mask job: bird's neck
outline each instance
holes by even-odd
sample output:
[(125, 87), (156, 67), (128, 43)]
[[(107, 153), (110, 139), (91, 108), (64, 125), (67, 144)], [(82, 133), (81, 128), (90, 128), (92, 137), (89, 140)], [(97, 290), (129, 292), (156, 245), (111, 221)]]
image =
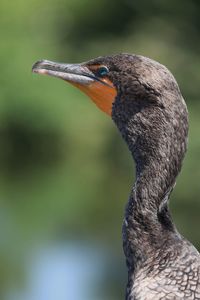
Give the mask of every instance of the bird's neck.
[[(165, 244), (178, 234), (177, 233), (169, 212), (168, 203), (169, 195), (175, 184), (176, 178), (181, 168), (181, 164), (186, 150), (187, 130), (187, 112), (185, 108), (182, 109), (183, 113), (180, 118), (179, 130), (175, 130), (172, 120), (168, 121), (167, 116), (165, 121), (165, 116), (161, 108), (155, 108), (141, 111), (131, 112), (130, 115), (120, 115), (124, 110), (117, 107), (113, 118), (127, 144), (136, 164), (136, 181), (131, 191), (130, 197), (126, 207), (123, 229), (123, 243), (129, 272), (133, 274), (136, 267), (147, 259)], [(179, 122), (177, 113), (177, 121), (174, 126)]]
[(165, 161), (153, 161), (148, 166), (144, 166), (140, 173), (137, 174), (136, 181), (131, 191), (129, 199), (126, 208), (123, 227), (123, 244), (128, 266), (132, 273), (135, 268), (139, 267), (138, 265), (143, 262), (159, 249), (162, 248), (162, 244), (167, 242), (167, 239), (170, 238), (176, 234), (176, 230), (171, 218), (168, 207), (168, 201), (169, 195), (172, 190), (175, 183), (175, 177), (169, 179), (166, 170), (169, 170), (170, 165)]

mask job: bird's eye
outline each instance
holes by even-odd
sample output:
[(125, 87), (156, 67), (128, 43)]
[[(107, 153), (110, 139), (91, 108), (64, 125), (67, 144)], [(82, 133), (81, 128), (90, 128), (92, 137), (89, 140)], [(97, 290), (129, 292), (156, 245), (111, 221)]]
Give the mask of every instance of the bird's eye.
[(102, 77), (108, 74), (109, 70), (106, 66), (102, 66), (98, 69), (97, 73), (99, 77)]

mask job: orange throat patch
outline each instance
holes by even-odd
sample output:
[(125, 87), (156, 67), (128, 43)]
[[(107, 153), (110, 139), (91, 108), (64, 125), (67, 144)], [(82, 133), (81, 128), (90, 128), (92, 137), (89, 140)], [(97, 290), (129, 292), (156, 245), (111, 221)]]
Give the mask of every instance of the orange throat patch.
[(112, 112), (112, 105), (114, 101), (117, 94), (117, 90), (113, 84), (109, 79), (106, 78), (102, 80), (109, 85), (105, 85), (98, 81), (96, 81), (88, 85), (83, 85), (76, 83), (70, 82), (71, 84), (75, 86), (81, 90), (90, 97), (95, 104), (103, 111), (110, 116)]

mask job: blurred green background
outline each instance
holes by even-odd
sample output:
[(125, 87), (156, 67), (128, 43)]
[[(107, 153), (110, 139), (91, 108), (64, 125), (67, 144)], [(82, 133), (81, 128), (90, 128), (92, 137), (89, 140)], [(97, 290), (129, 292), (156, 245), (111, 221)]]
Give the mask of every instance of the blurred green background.
[(200, 2), (196, 0), (166, 0), (160, 1), (108, 0), (19, 0), (11, 1), (1, 0), (0, 11), (0, 175), (0, 300), (51, 300), (55, 299), (92, 300), (114, 300), (123, 299), (126, 280), (126, 271), (121, 242), (121, 227), (124, 208), (134, 177), (134, 168), (128, 151), (112, 121), (78, 90), (60, 80), (31, 74), (31, 66), (35, 61), (42, 58), (71, 63), (84, 61), (98, 56), (124, 52), (141, 54), (152, 58), (168, 66), (178, 81), (190, 113), (190, 124), (189, 147), (182, 172), (178, 179), (176, 188), (171, 198), (171, 209), (179, 231), (200, 249), (200, 206), (199, 191), (200, 165), (199, 161), (200, 147), (199, 129), (200, 125), (200, 38)]

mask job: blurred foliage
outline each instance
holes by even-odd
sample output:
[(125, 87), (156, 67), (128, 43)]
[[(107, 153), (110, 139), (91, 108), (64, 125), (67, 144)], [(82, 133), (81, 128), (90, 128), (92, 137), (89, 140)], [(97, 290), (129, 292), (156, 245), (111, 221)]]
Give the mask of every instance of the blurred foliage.
[[(190, 113), (190, 131), (189, 148), (183, 169), (172, 197), (171, 202), (174, 218), (181, 233), (187, 236), (200, 249), (199, 225), (200, 227), (199, 212), (200, 208), (199, 193), (200, 166), (199, 161), (200, 146), (199, 131), (200, 121), (199, 90), (200, 76), (200, 38), (200, 2), (196, 0), (159, 1), (155, 0), (126, 1), (118, 0), (74, 0), (45, 1), (41, 0), (16, 0), (14, 3), (2, 0), (0, 4), (1, 63), (0, 82), (0, 197), (1, 201), (0, 278), (0, 294), (17, 279), (22, 278), (24, 267), (20, 262), (26, 253), (39, 241), (86, 237), (109, 246), (118, 258), (123, 261), (121, 245), (121, 228), (124, 206), (134, 179), (133, 165), (127, 149), (111, 120), (95, 108), (86, 97), (72, 87), (59, 80), (31, 75), (31, 65), (40, 58), (69, 62), (83, 61), (101, 55), (122, 52), (138, 53), (155, 59), (168, 66), (178, 80), (180, 87), (187, 102)], [(123, 292), (115, 294), (115, 285), (109, 297), (122, 298)]]

